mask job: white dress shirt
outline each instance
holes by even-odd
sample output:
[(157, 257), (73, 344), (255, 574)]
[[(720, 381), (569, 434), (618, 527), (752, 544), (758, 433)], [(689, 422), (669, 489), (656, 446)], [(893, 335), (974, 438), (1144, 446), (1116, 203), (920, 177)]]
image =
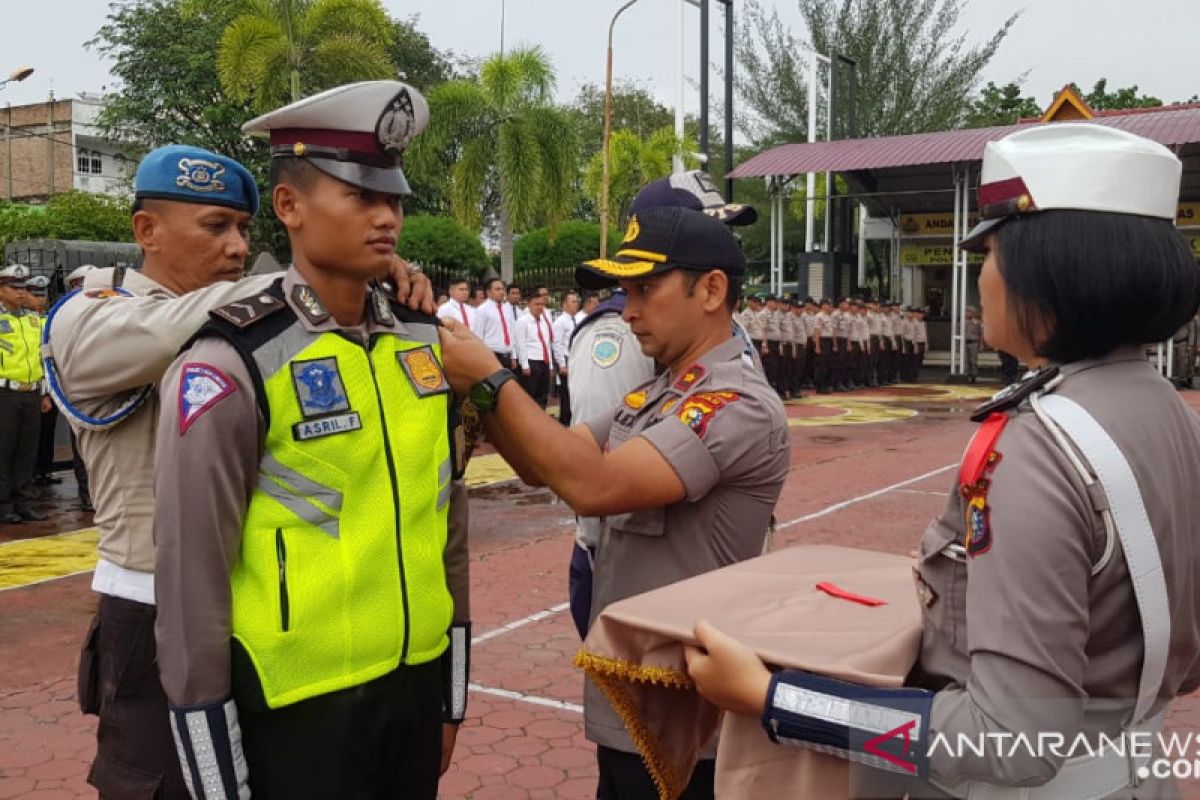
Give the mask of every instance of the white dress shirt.
[(466, 320), (467, 327), (473, 332), (477, 332), (476, 309), (452, 298), (437, 309), (437, 318), (442, 319), (452, 319), (460, 323)]
[(522, 369), (529, 369), (529, 361), (546, 361), (549, 368), (554, 369), (554, 334), (545, 314), (535, 319), (531, 313), (526, 313), (519, 318), (518, 325), (520, 345), (518, 351), (518, 357)]
[(476, 327), (472, 330), (492, 352), (509, 356), (513, 352), (516, 324), (508, 312), (506, 305), (489, 299), (475, 310)]
[(557, 364), (560, 369), (568, 365), (568, 349), (571, 336), (575, 329), (577, 322), (573, 315), (562, 313), (554, 322), (552, 328), (554, 336), (554, 357)]

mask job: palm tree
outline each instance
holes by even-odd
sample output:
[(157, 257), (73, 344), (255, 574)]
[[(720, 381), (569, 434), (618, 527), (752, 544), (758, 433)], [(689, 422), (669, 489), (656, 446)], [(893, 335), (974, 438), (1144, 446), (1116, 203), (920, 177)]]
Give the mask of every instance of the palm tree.
[(427, 94), (431, 109), (429, 126), (409, 149), (409, 165), (419, 180), (431, 183), (447, 179), (452, 212), (462, 223), (476, 230), (495, 213), (500, 233), (502, 279), (509, 283), (513, 275), (513, 232), (543, 224), (554, 226), (568, 217), (574, 206), (577, 171), (577, 135), (568, 113), (553, 105), (554, 69), (539, 46), (493, 56), (483, 63), (478, 78), (443, 83)]
[[(217, 54), (217, 73), (226, 95), (236, 102), (250, 101), (260, 114), (328, 87), (354, 81), (396, 77), (387, 51), (392, 42), (393, 24), (378, 0), (226, 0), (234, 18), (222, 35)], [(191, 5), (197, 10), (207, 4), (203, 0), (192, 0)]]
[[(644, 139), (632, 130), (615, 131), (610, 138), (609, 230), (621, 229), (629, 205), (638, 192), (649, 182), (668, 176), (673, 171), (672, 158), (677, 153), (684, 153), (685, 168), (694, 169), (699, 162), (689, 154), (698, 149), (694, 141), (688, 138), (680, 140), (671, 127), (663, 127)], [(590, 195), (599, 199), (602, 190), (603, 152), (597, 152), (590, 161), (584, 176), (584, 189)]]

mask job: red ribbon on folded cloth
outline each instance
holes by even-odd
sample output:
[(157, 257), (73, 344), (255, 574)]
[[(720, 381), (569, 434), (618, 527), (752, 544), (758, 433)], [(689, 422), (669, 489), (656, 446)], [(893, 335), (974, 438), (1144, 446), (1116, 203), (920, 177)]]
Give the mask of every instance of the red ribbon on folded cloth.
[(888, 604), (883, 600), (853, 593), (839, 587), (829, 582), (823, 582), (816, 584), (815, 588), (833, 597), (873, 607)]

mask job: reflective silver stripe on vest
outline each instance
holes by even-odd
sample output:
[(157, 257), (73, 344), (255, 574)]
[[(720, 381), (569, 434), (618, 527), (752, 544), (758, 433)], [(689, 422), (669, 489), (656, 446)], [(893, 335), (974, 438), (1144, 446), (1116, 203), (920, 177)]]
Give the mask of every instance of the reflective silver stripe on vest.
[(438, 472), (438, 481), (439, 491), (437, 499), (437, 510), (444, 508), (449, 501), (452, 491), (452, 462), (449, 458), (440, 464)]
[(284, 484), (296, 494), (316, 500), (336, 512), (340, 512), (343, 500), (343, 493), (320, 484), (281, 463), (271, 454), (267, 451), (263, 456), (259, 469), (266, 475)]
[(306, 347), (312, 343), (324, 333), (320, 332), (310, 332), (297, 320), (285, 330), (254, 351), (254, 361), (264, 382), (293, 359)]
[(261, 475), (257, 488), (285, 507), (299, 518), (319, 528), (332, 537), (339, 538), (338, 518), (323, 511), (303, 497), (289, 491), (266, 475)]

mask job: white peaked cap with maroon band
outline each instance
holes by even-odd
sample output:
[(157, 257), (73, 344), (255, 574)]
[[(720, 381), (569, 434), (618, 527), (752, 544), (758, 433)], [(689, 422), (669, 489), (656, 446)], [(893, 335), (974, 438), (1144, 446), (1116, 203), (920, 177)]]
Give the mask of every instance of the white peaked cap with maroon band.
[(1182, 172), (1182, 161), (1167, 148), (1151, 140), (1118, 129), (1092, 123), (1055, 123), (1022, 130), (986, 145), (978, 197), (980, 222), (960, 245), (966, 250), (980, 249), (985, 235), (1011, 216), (1055, 209), (1070, 209), (1134, 215), (1175, 220)]

